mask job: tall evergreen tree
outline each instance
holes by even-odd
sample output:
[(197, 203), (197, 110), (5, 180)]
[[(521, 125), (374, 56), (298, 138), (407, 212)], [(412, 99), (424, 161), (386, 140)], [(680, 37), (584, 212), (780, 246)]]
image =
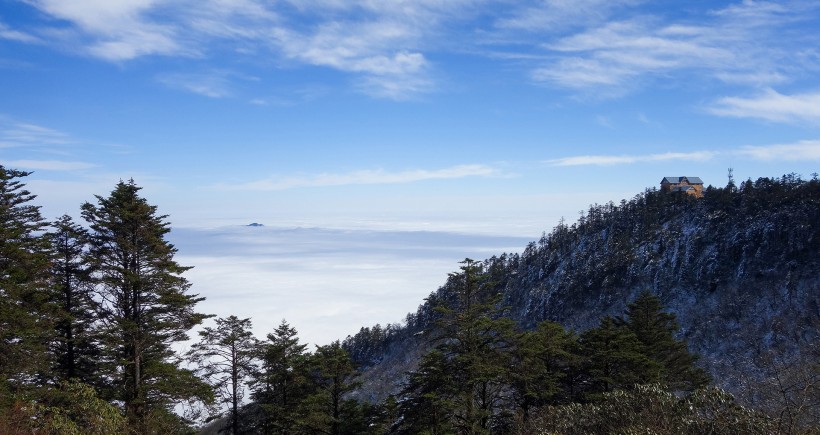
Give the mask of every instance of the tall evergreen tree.
[(260, 368), (253, 376), (253, 399), (261, 407), (261, 417), (258, 422), (257, 432), (265, 434), (288, 434), (294, 431), (299, 405), (309, 392), (309, 375), (308, 358), (306, 354), (306, 345), (300, 344), (296, 329), (291, 326), (283, 319), (274, 332), (267, 335), (267, 341), (262, 343), (259, 347)]
[(311, 357), (311, 368), (314, 391), (301, 403), (299, 425), (301, 431), (309, 433), (320, 433), (332, 435), (349, 434), (356, 434), (349, 428), (357, 426), (357, 421), (362, 417), (356, 414), (355, 399), (346, 399), (345, 395), (355, 389), (358, 385), (353, 379), (357, 372), (347, 352), (341, 345), (338, 340), (330, 344), (317, 347), (316, 351)]
[(508, 376), (513, 394), (513, 399), (520, 410), (524, 421), (528, 419), (530, 411), (535, 408), (552, 402), (562, 391), (562, 382), (567, 375), (567, 369), (576, 357), (572, 352), (576, 339), (575, 335), (565, 330), (561, 325), (554, 322), (544, 321), (538, 325), (536, 330), (522, 332), (516, 342), (512, 353), (513, 359), (513, 366)]
[(56, 291), (54, 295), (56, 304), (59, 308), (60, 318), (56, 326), (56, 335), (52, 351), (55, 355), (55, 376), (64, 380), (75, 379), (88, 384), (98, 384), (96, 377), (100, 349), (95, 333), (95, 325), (97, 305), (93, 298), (93, 288), (90, 269), (87, 262), (86, 252), (88, 240), (88, 235), (86, 230), (73, 222), (70, 216), (64, 215), (51, 225), (54, 230), (48, 235), (53, 246), (54, 258), (51, 271)]
[(610, 392), (616, 389), (628, 388), (637, 384), (649, 383), (657, 381), (658, 364), (646, 356), (642, 345), (633, 332), (626, 328), (619, 327), (611, 317), (606, 317), (601, 320), (600, 326), (586, 331), (579, 338), (582, 353), (585, 357), (585, 369), (591, 388), (589, 392), (593, 394)]
[(452, 433), (453, 403), (450, 399), (454, 393), (451, 375), (453, 371), (450, 360), (439, 350), (434, 349), (422, 357), (418, 368), (409, 374), (401, 393), (402, 399), (399, 403), (399, 417), (395, 431), (399, 434), (412, 434), (425, 433), (433, 435), (439, 435)]
[(6, 168), (0, 165), (0, 408), (9, 406), (14, 394), (33, 386), (50, 367), (46, 345), (52, 340), (55, 314), (51, 300), (51, 285), (49, 276), (50, 246), (47, 239), (41, 235), (46, 226), (37, 206), (29, 203), (36, 197), (28, 191), (20, 180), (31, 173)]
[(82, 215), (91, 226), (90, 251), (97, 282), (97, 291), (101, 298), (106, 374), (112, 387), (111, 398), (123, 402), (130, 425), (140, 434), (155, 430), (152, 424), (170, 424), (174, 420), (171, 410), (176, 401), (208, 396), (210, 388), (190, 371), (179, 367), (177, 356), (171, 347), (172, 343), (188, 339), (187, 331), (208, 317), (193, 310), (196, 303), (204, 299), (188, 293), (190, 283), (180, 275), (190, 268), (181, 266), (173, 259), (176, 249), (164, 238), (170, 230), (165, 215), (157, 215), (156, 208), (138, 195), (140, 188), (132, 181), (119, 183), (108, 197), (97, 196), (97, 206), (86, 202), (82, 207)]
[[(510, 344), (513, 340), (513, 323), (511, 319), (503, 317), (498, 295), (491, 294), (492, 284), (488, 280), (481, 264), (471, 259), (466, 259), (462, 262), (461, 273), (451, 274), (449, 285), (455, 294), (453, 299), (436, 308), (441, 316), (434, 329), (427, 332), (437, 341), (434, 352), (439, 352), (426, 358), (421, 370), (410, 374), (411, 383), (405, 388), (407, 401), (427, 406), (434, 402), (449, 404), (450, 425), (458, 432), (469, 434), (487, 433), (503, 424), (508, 415), (505, 408), (509, 389), (506, 383), (511, 362)], [(442, 384), (433, 391), (425, 391), (433, 382), (425, 376), (436, 376), (441, 373), (449, 373)], [(405, 406), (403, 412), (418, 414), (417, 410)], [(437, 368), (431, 364), (441, 364)]]
[(217, 394), (223, 402), (229, 405), (229, 423), (230, 433), (234, 435), (238, 434), (240, 422), (239, 406), (244, 396), (244, 381), (253, 371), (257, 345), (257, 341), (253, 336), (251, 330), (251, 318), (241, 319), (233, 315), (226, 318), (216, 318), (216, 327), (207, 327), (200, 331), (200, 342), (194, 344), (188, 354), (191, 358), (201, 369), (201, 374), (215, 389)]
[(617, 323), (624, 326), (634, 333), (636, 337), (642, 344), (645, 355), (657, 363), (657, 381), (661, 382), (673, 389), (691, 391), (708, 384), (710, 379), (706, 372), (695, 365), (698, 356), (689, 352), (684, 341), (675, 339), (674, 335), (679, 328), (674, 313), (663, 312), (663, 308), (659, 298), (645, 290), (633, 303), (628, 305), (625, 318), (617, 318)]

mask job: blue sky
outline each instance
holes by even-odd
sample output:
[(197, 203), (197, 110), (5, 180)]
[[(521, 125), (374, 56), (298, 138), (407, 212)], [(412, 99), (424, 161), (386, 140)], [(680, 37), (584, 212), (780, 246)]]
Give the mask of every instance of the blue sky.
[(713, 185), (724, 185), (729, 166), (739, 180), (795, 172), (809, 178), (820, 163), (820, 2), (580, 0), (503, 1), (459, 0), (259, 0), (0, 0), (0, 161), (6, 166), (35, 171), (28, 181), (47, 217), (78, 213), (80, 203), (110, 191), (117, 180), (132, 178), (178, 229), (214, 229), (257, 221), (278, 228), (309, 227), (372, 231), (439, 231), (488, 236), (536, 238), (564, 216), (571, 222), (590, 204), (629, 198), (667, 176), (694, 175)]

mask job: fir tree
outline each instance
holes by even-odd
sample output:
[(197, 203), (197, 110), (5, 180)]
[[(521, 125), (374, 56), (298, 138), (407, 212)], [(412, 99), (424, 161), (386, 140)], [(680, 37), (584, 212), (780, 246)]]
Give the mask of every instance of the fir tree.
[[(432, 402), (447, 403), (451, 426), (458, 432), (471, 434), (486, 433), (503, 424), (508, 415), (505, 409), (507, 386), (505, 382), (511, 362), (509, 347), (513, 334), (513, 323), (511, 319), (503, 317), (498, 295), (489, 293), (493, 283), (488, 281), (481, 264), (469, 259), (465, 259), (460, 273), (451, 275), (449, 284), (454, 292), (454, 300), (436, 308), (441, 316), (436, 325), (437, 329), (430, 331), (438, 342), (433, 353), (426, 360), (422, 370), (409, 374), (414, 383), (405, 388), (411, 402), (429, 406)], [(432, 384), (432, 380), (424, 377), (445, 373), (449, 374), (434, 391), (426, 392), (426, 388)], [(433, 402), (418, 394), (437, 395), (441, 397), (429, 397)], [(406, 406), (404, 412), (419, 413)]]
[(138, 195), (140, 189), (132, 180), (127, 183), (120, 181), (108, 197), (97, 196), (97, 206), (86, 202), (82, 208), (83, 217), (91, 226), (90, 251), (100, 296), (105, 350), (105, 375), (109, 378), (112, 399), (123, 402), (130, 425), (140, 434), (154, 430), (153, 424), (168, 426), (176, 420), (171, 410), (176, 401), (208, 397), (210, 388), (190, 371), (179, 367), (177, 356), (171, 347), (172, 343), (188, 339), (186, 332), (208, 317), (194, 311), (194, 305), (204, 299), (188, 293), (189, 282), (180, 275), (190, 268), (178, 265), (173, 259), (176, 249), (164, 238), (170, 230), (165, 215), (157, 215), (156, 208)]
[(51, 365), (46, 346), (51, 341), (54, 334), (55, 310), (51, 303), (52, 293), (49, 275), (50, 247), (47, 239), (41, 235), (46, 226), (38, 207), (30, 204), (34, 197), (20, 180), (31, 173), (4, 168), (0, 165), (0, 409), (9, 406), (13, 395), (34, 386), (49, 370)]
[(239, 406), (244, 396), (243, 384), (247, 376), (253, 372), (257, 343), (251, 332), (251, 319), (240, 319), (233, 315), (226, 318), (216, 318), (216, 327), (207, 327), (199, 332), (200, 342), (194, 344), (188, 354), (191, 359), (200, 367), (202, 377), (212, 385), (223, 402), (229, 405), (229, 423), (230, 433), (234, 435), (239, 434), (240, 419)]
[(408, 374), (408, 378), (405, 382), (401, 393), (402, 399), (399, 403), (399, 420), (395, 431), (400, 434), (408, 434), (427, 433), (434, 435), (452, 433), (453, 403), (450, 399), (454, 394), (451, 374), (453, 370), (451, 362), (441, 351), (434, 349), (423, 356), (416, 370)]
[(554, 322), (544, 321), (538, 325), (536, 330), (524, 332), (520, 334), (513, 351), (513, 367), (509, 374), (509, 380), (513, 393), (513, 399), (520, 410), (524, 421), (528, 419), (530, 410), (552, 402), (562, 391), (562, 382), (567, 375), (566, 370), (576, 357), (572, 352), (576, 339), (572, 333), (566, 331), (561, 325)]
[(612, 317), (606, 317), (601, 320), (600, 326), (584, 332), (579, 339), (582, 352), (585, 357), (585, 370), (592, 387), (590, 393), (604, 393), (619, 389), (631, 387), (637, 384), (649, 383), (657, 381), (658, 364), (646, 356), (642, 345), (633, 332), (626, 328), (618, 326)]
[(51, 270), (56, 288), (55, 301), (60, 311), (60, 319), (56, 326), (56, 338), (52, 351), (55, 355), (55, 376), (64, 380), (75, 379), (85, 383), (99, 385), (97, 374), (100, 351), (98, 340), (95, 335), (97, 304), (93, 298), (93, 287), (90, 269), (87, 262), (86, 253), (88, 238), (87, 231), (73, 222), (70, 216), (64, 215), (51, 225), (55, 230), (49, 234), (55, 255)]
[(706, 372), (694, 365), (698, 356), (689, 352), (685, 342), (674, 338), (674, 334), (679, 328), (674, 314), (663, 312), (663, 308), (659, 298), (645, 291), (632, 303), (627, 306), (626, 319), (618, 318), (617, 323), (624, 326), (634, 333), (643, 346), (644, 354), (650, 359), (656, 362), (656, 366), (659, 370), (653, 381), (658, 381), (673, 389), (690, 391), (705, 386), (710, 380)]
[(294, 431), (299, 405), (309, 392), (309, 370), (305, 344), (300, 344), (296, 329), (292, 327), (283, 319), (274, 332), (267, 335), (267, 341), (260, 344), (259, 349), (260, 369), (253, 375), (252, 386), (253, 390), (252, 397), (261, 409), (261, 416), (257, 424), (257, 432), (265, 434), (288, 434)]
[(350, 392), (359, 385), (352, 380), (357, 373), (348, 353), (341, 345), (338, 340), (328, 345), (317, 347), (316, 351), (311, 357), (311, 369), (313, 376), (313, 392), (302, 403), (298, 424), (302, 430), (311, 433), (323, 433), (332, 435), (349, 434), (357, 433), (348, 429), (357, 426), (357, 420), (362, 417), (356, 413), (355, 400), (345, 398), (346, 394)]

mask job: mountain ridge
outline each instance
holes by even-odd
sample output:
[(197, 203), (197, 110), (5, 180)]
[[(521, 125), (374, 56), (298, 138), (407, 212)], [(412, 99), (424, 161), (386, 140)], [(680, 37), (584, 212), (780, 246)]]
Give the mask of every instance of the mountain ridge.
[[(702, 355), (701, 365), (711, 373), (717, 385), (754, 404), (755, 386), (765, 381), (773, 367), (786, 367), (795, 362), (817, 360), (820, 355), (817, 345), (820, 326), (820, 280), (817, 254), (820, 250), (820, 183), (815, 175), (810, 181), (791, 173), (778, 178), (762, 178), (720, 188), (706, 187), (701, 198), (649, 189), (619, 204), (594, 205), (574, 224), (561, 223), (538, 241), (530, 243), (522, 254), (502, 254), (483, 261), (484, 267), (494, 275), (495, 287), (513, 320), (528, 329), (543, 320), (552, 320), (578, 332), (596, 326), (601, 317), (619, 314), (638, 293), (646, 289), (659, 297), (681, 326), (679, 336), (688, 341), (690, 350)], [(405, 376), (428, 348), (423, 333), (434, 323), (436, 302), (451, 296), (449, 281), (431, 294), (415, 313), (408, 314), (404, 323), (361, 329), (359, 333), (346, 339), (344, 345), (364, 370), (356, 397), (376, 402), (398, 391)]]

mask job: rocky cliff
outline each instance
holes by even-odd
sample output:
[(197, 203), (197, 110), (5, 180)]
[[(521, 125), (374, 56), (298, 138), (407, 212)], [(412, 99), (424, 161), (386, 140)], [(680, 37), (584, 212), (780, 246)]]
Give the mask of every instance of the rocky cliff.
[[(701, 363), (713, 376), (716, 384), (751, 401), (769, 378), (820, 359), (820, 181), (789, 175), (778, 178), (763, 178), (721, 188), (707, 187), (702, 198), (649, 190), (619, 204), (593, 205), (577, 223), (560, 225), (537, 241), (529, 244), (522, 254), (500, 254), (483, 262), (511, 315), (522, 327), (531, 327), (546, 318), (578, 331), (596, 326), (603, 315), (619, 315), (641, 290), (649, 290), (659, 296), (670, 312), (677, 314), (681, 336), (687, 340), (691, 350), (702, 355)], [(445, 283), (400, 325), (365, 328), (344, 343), (364, 369), (359, 397), (376, 401), (397, 390), (406, 371), (412, 369), (427, 347), (422, 333), (433, 323), (436, 300), (449, 297), (449, 283)]]

